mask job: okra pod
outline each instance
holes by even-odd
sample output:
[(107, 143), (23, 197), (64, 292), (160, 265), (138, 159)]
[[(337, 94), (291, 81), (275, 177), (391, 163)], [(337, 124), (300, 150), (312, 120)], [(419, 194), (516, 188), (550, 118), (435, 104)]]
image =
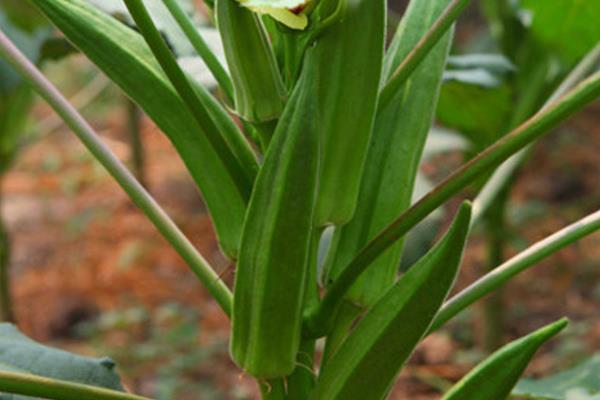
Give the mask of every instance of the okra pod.
[(232, 357), (241, 368), (258, 378), (274, 378), (288, 375), (294, 370), (301, 337), (301, 325), (308, 266), (311, 236), (313, 232), (313, 216), (318, 178), (319, 142), (316, 121), (317, 107), (315, 99), (317, 77), (311, 68), (305, 68), (283, 115), (276, 128), (253, 192), (244, 225), (234, 290), (233, 329), (231, 344)]
[[(315, 218), (318, 226), (329, 224), (341, 225), (349, 221), (355, 210), (364, 163), (372, 130), (383, 63), (385, 31), (386, 5), (385, 0), (341, 0), (347, 2), (343, 16), (321, 34), (315, 44), (315, 53), (314, 61), (317, 65), (321, 82), (318, 99), (320, 113), (319, 122), (322, 138), (322, 154), (318, 203)], [(331, 9), (317, 9), (322, 19), (326, 19), (328, 14), (335, 12), (336, 2), (322, 2)]]
[(283, 110), (286, 96), (285, 89), (273, 51), (264, 26), (259, 16), (248, 9), (243, 7), (235, 0), (217, 0), (215, 13), (220, 34), (222, 38), (225, 54), (234, 86), (234, 104), (236, 112), (247, 121), (258, 123), (277, 119)]
[[(449, 33), (431, 52), (423, 66), (417, 69), (404, 87), (395, 94), (392, 102), (377, 113), (373, 134), (368, 147), (368, 154), (360, 189), (357, 208), (353, 219), (346, 225), (337, 229), (332, 242), (333, 246), (326, 264), (324, 280), (328, 284), (333, 283), (349, 262), (373, 237), (391, 221), (410, 206), (416, 177), (427, 135), (431, 127), (451, 38)], [(384, 68), (384, 76), (388, 76), (402, 61), (447, 5), (449, 0), (412, 0), (390, 47)], [(404, 243), (399, 242), (382, 254), (352, 288), (348, 300), (368, 307), (395, 281)]]

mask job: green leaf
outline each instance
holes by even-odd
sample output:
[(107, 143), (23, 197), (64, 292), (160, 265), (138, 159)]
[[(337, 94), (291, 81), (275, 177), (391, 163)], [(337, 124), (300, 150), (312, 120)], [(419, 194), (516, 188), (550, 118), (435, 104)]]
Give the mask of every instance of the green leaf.
[[(400, 262), (399, 269), (402, 273), (406, 271), (430, 250), (438, 235), (444, 212), (440, 209), (430, 215), (418, 225), (409, 232), (404, 239), (405, 245)], [(433, 188), (433, 184), (423, 174), (418, 172), (415, 181), (412, 204), (413, 204)]]
[[(246, 205), (246, 196), (239, 191), (236, 183), (225, 166), (222, 158), (214, 150), (205, 133), (204, 127), (200, 127), (165, 76), (143, 39), (137, 33), (81, 0), (32, 0), (58, 27), (67, 37), (134, 100), (141, 106), (144, 110), (170, 138), (202, 192), (204, 199), (211, 214), (222, 248), (226, 254), (236, 256)], [(224, 138), (229, 144), (240, 140), (236, 136), (240, 132), (223, 130), (221, 134), (230, 136)], [(208, 104), (207, 109), (218, 110), (219, 105), (215, 102)], [(207, 94), (203, 100), (210, 100)]]
[(463, 56), (454, 56), (449, 58), (448, 68), (444, 73), (444, 82), (437, 111), (437, 118), (446, 126), (458, 130), (474, 144), (479, 150), (489, 145), (503, 133), (508, 119), (513, 109), (513, 93), (511, 87), (506, 81), (506, 75), (514, 71), (514, 66), (505, 58), (500, 55), (492, 54), (471, 54)]
[[(443, 40), (435, 47), (409, 80), (405, 87), (401, 88), (387, 107), (379, 110), (370, 142), (355, 215), (350, 222), (336, 231), (327, 265), (327, 274), (325, 280), (328, 284), (335, 281), (358, 251), (396, 216), (410, 206), (415, 179), (423, 150), (432, 122), (443, 71), (452, 35), (448, 33)], [(448, 4), (448, 0), (421, 0), (411, 2), (388, 53), (385, 71), (389, 75), (406, 56)], [(401, 256), (403, 244), (399, 243), (380, 257), (354, 286), (349, 296), (352, 300), (368, 306), (394, 282)], [(355, 122), (344, 115), (346, 121)]]
[[(441, 208), (432, 213), (406, 235), (404, 248), (402, 255), (400, 266), (400, 271), (404, 272), (426, 254), (433, 244), (439, 233), (440, 227), (443, 221), (445, 214), (444, 210)], [(461, 136), (453, 132), (437, 127), (435, 127), (429, 132), (423, 153), (422, 163), (427, 162), (429, 158), (439, 154), (451, 151), (466, 151), (469, 147), (469, 143)], [(423, 173), (419, 171), (416, 176), (412, 200), (412, 204), (414, 204), (433, 189), (434, 185)]]
[[(168, 10), (161, 0), (144, 0), (144, 4), (147, 8), (158, 28), (167, 40), (177, 57), (188, 56), (196, 54), (193, 47)], [(101, 10), (132, 26), (136, 25), (122, 0), (85, 0), (89, 3)], [(193, 15), (195, 10), (194, 3), (190, 0), (177, 0), (178, 3), (188, 14)]]
[(521, 0), (522, 7), (531, 12), (532, 21), (531, 28), (533, 33), (550, 51), (557, 52), (568, 61), (575, 61), (586, 53), (600, 41), (600, 2), (593, 0), (554, 0), (550, 1), (544, 0)]
[(463, 77), (459, 80), (455, 74), (453, 79), (444, 84), (437, 111), (437, 116), (444, 125), (457, 130), (464, 134), (467, 138), (479, 148), (483, 148), (492, 143), (504, 133), (503, 128), (512, 109), (512, 96), (510, 87), (506, 85), (498, 85), (491, 87), (486, 87), (479, 82), (469, 82)]
[(539, 347), (566, 327), (568, 322), (565, 318), (546, 326), (522, 338), (512, 342), (495, 352), (476, 367), (446, 393), (442, 400), (469, 400), (492, 399), (503, 399), (507, 397)]
[[(39, 376), (123, 391), (119, 376), (115, 373), (115, 365), (113, 361), (107, 358), (99, 359), (79, 356), (61, 350), (55, 349), (39, 344), (22, 334), (14, 325), (3, 323), (0, 326), (0, 371), (23, 372)], [(4, 395), (0, 394), (0, 399), (16, 400), (26, 397)]]
[(373, 400), (385, 398), (402, 367), (427, 330), (432, 320), (452, 286), (457, 274), (469, 228), (471, 208), (466, 202), (461, 208), (451, 228), (443, 239), (390, 289), (384, 293), (375, 305), (367, 313), (329, 361), (324, 365), (314, 392), (311, 398), (321, 400), (362, 400), (366, 399)]
[(594, 355), (585, 361), (569, 369), (541, 379), (523, 379), (519, 381), (512, 392), (512, 396), (529, 399), (542, 400), (596, 400), (600, 398), (600, 355)]
[[(167, 8), (167, 3), (160, 0), (144, 0), (144, 3), (157, 27), (161, 32), (175, 54), (182, 68), (203, 85), (209, 88), (214, 88), (217, 83), (206, 63), (197, 53), (173, 15)], [(221, 40), (218, 31), (212, 26), (207, 25), (198, 13), (191, 0), (173, 0), (174, 4), (183, 12), (184, 16), (189, 18), (191, 28), (197, 31), (200, 37), (205, 37), (209, 49), (214, 53), (221, 64), (225, 62)], [(136, 26), (123, 0), (86, 0), (98, 8), (130, 26)]]

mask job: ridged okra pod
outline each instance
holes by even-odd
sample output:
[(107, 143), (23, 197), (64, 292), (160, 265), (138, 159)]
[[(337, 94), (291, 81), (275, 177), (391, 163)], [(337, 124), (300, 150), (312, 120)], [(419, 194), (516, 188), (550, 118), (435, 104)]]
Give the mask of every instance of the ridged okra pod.
[[(318, 204), (315, 217), (318, 225), (332, 224), (341, 225), (349, 221), (355, 210), (362, 173), (372, 129), (382, 68), (384, 52), (386, 6), (385, 0), (339, 0), (346, 1), (345, 13), (336, 23), (325, 30), (316, 42), (314, 62), (318, 66), (321, 83), (318, 98), (320, 113), (319, 122), (322, 138), (322, 155)], [(321, 2), (332, 9), (321, 9), (317, 10), (324, 18), (335, 11), (336, 2)]]
[(235, 0), (216, 0), (215, 4), (217, 24), (222, 38), (225, 54), (234, 87), (234, 104), (236, 112), (247, 121), (258, 123), (277, 119), (281, 114), (285, 105), (285, 89), (271, 45), (268, 39), (267, 33), (259, 16), (241, 5)]
[[(431, 126), (452, 34), (447, 34), (430, 53), (423, 65), (416, 70), (404, 86), (396, 93), (388, 106), (379, 107), (371, 140), (368, 146), (368, 154), (358, 199), (358, 206), (351, 222), (336, 230), (332, 243), (333, 247), (326, 264), (325, 281), (329, 284), (335, 281), (351, 259), (382, 229), (410, 205), (416, 176), (427, 136)], [(390, 47), (384, 67), (384, 77), (388, 77), (407, 55), (446, 7), (449, 0), (412, 0)], [(367, 306), (372, 305), (378, 298), (395, 280), (403, 246), (401, 240), (378, 258), (368, 272), (362, 275), (349, 293), (349, 298), (352, 302)]]
[(242, 369), (258, 378), (274, 378), (288, 375), (294, 370), (301, 337), (302, 312), (307, 276), (311, 235), (313, 231), (313, 215), (316, 199), (316, 189), (318, 180), (319, 142), (316, 122), (317, 106), (315, 99), (317, 77), (312, 68), (305, 68), (276, 129), (258, 177), (250, 202), (243, 230), (240, 253), (234, 288), (233, 329), (231, 344), (232, 357)]

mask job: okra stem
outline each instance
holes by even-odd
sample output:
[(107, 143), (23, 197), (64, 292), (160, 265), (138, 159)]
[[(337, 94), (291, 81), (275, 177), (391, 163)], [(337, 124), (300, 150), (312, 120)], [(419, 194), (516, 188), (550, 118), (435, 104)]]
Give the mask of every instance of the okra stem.
[(92, 400), (149, 400), (148, 398), (128, 393), (87, 385), (53, 379), (22, 373), (6, 371), (0, 371), (0, 388), (3, 392), (37, 397), (40, 396), (46, 399), (67, 400), (94, 399)]
[(180, 255), (203, 283), (227, 315), (231, 315), (232, 303), (232, 293), (208, 263), (149, 193), (144, 189), (131, 173), (100, 139), (98, 135), (87, 122), (52, 84), (16, 47), (4, 33), (0, 30), (0, 57), (4, 58), (49, 104), (73, 131), (92, 154), (108, 171), (125, 191), (134, 203), (141, 209), (160, 232)]
[(428, 332), (435, 331), (456, 315), (479, 299), (490, 293), (508, 281), (521, 272), (535, 265), (542, 260), (569, 245), (599, 230), (600, 226), (600, 210), (566, 227), (531, 246), (526, 250), (502, 264), (447, 301), (438, 313)]

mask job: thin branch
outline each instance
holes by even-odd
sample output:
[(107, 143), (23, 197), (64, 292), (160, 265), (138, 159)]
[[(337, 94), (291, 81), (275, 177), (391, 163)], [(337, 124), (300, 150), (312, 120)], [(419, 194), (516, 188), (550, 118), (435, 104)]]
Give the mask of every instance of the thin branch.
[(452, 0), (452, 1), (423, 37), (393, 73), (389, 80), (381, 91), (379, 101), (379, 109), (385, 108), (393, 98), (398, 89), (406, 82), (411, 75), (418, 67), (462, 13), (466, 7), (470, 4), (471, 0)]
[[(529, 148), (527, 148), (514, 155), (506, 161), (495, 171), (486, 184), (480, 191), (473, 203), (473, 213), (472, 224), (475, 224), (485, 212), (496, 197), (498, 193), (514, 173), (521, 166)], [(583, 80), (592, 72), (597, 69), (600, 58), (600, 42), (574, 68), (549, 98), (539, 112), (543, 112), (547, 108), (553, 103)]]
[(96, 400), (149, 400), (148, 398), (124, 392), (88, 385), (59, 380), (23, 373), (4, 371), (0, 371), (0, 389), (2, 392), (55, 400), (79, 400), (83, 399)]
[(525, 250), (496, 268), (447, 301), (435, 317), (429, 332), (435, 331), (460, 312), (481, 298), (497, 289), (516, 275), (533, 266), (542, 260), (569, 245), (599, 230), (600, 226), (600, 210), (568, 226), (531, 246)]

